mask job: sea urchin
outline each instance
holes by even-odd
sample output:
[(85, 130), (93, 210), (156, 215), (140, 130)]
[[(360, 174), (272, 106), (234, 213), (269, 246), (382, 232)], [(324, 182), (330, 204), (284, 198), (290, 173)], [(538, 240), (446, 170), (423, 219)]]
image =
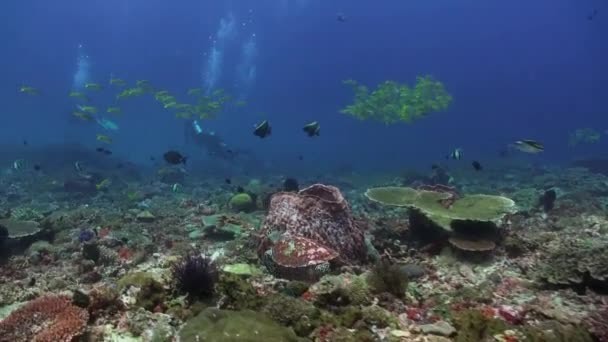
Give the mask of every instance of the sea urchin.
[(172, 271), (175, 287), (177, 291), (187, 294), (191, 299), (200, 298), (208, 298), (213, 295), (215, 286), (218, 276), (217, 268), (211, 259), (201, 254), (187, 254), (173, 266)]

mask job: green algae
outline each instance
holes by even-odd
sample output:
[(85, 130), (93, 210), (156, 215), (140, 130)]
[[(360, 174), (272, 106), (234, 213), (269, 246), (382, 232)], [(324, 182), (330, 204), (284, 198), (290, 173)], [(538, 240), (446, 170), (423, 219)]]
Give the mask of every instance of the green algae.
[(292, 342), (302, 341), (290, 328), (284, 327), (261, 313), (248, 310), (240, 311), (233, 311), (208, 308), (192, 319), (188, 320), (179, 333), (180, 342), (219, 341), (224, 341), (229, 342), (233, 341), (248, 342), (266, 341), (271, 342), (275, 341)]
[(261, 311), (270, 318), (286, 326), (291, 326), (298, 336), (307, 336), (319, 325), (320, 311), (311, 303), (282, 294), (274, 294), (266, 298), (266, 303)]
[(132, 286), (139, 288), (139, 290), (136, 295), (136, 305), (150, 311), (154, 310), (158, 305), (164, 303), (167, 295), (166, 291), (162, 285), (155, 279), (154, 274), (146, 272), (137, 272), (133, 273), (129, 273), (118, 280), (117, 287), (120, 292)]
[(246, 278), (236, 274), (226, 273), (221, 273), (219, 279), (217, 286), (217, 291), (223, 299), (223, 307), (232, 310), (257, 309), (263, 305), (263, 299), (258, 295), (256, 290), (250, 282)]

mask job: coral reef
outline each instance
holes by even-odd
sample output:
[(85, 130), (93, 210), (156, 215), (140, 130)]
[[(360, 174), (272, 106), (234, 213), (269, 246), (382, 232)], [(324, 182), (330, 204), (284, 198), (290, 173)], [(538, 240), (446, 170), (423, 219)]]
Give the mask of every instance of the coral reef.
[(588, 286), (605, 290), (608, 289), (608, 245), (603, 243), (597, 244), (578, 241), (565, 241), (551, 246), (550, 251), (543, 257), (534, 273), (543, 281), (549, 284), (560, 286), (564, 286), (583, 287)]
[(70, 342), (73, 338), (82, 334), (85, 330), (89, 315), (87, 311), (71, 304), (71, 299), (66, 296), (58, 296), (50, 295), (37, 298), (13, 312), (5, 319), (0, 322), (0, 341), (11, 342), (27, 341), (54, 342)]

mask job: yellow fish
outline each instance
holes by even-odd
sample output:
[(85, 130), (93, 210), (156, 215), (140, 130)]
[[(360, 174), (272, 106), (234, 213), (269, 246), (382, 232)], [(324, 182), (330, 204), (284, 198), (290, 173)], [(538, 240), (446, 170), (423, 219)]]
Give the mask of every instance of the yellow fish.
[(97, 134), (96, 139), (98, 141), (104, 142), (109, 144), (112, 143), (112, 138), (106, 135), (101, 134)]
[(102, 86), (96, 83), (85, 83), (85, 88), (88, 89), (95, 90), (97, 91), (102, 90)]
[(98, 190), (102, 190), (108, 188), (112, 183), (111, 179), (107, 178), (103, 180), (100, 183), (96, 184), (96, 189)]
[(145, 89), (138, 87), (136, 88), (132, 88), (126, 89), (123, 91), (118, 95), (117, 94), (117, 99), (121, 99), (130, 97), (135, 96), (140, 96), (144, 94), (145, 93)]
[(165, 103), (164, 106), (165, 109), (171, 108), (175, 108), (177, 105), (177, 103), (173, 101), (171, 102)]
[(175, 108), (179, 110), (185, 110), (190, 111), (192, 110), (192, 106), (191, 104), (179, 103), (181, 104), (177, 104)]
[(84, 121), (92, 121), (93, 118), (89, 114), (81, 112), (73, 112), (72, 115)]
[(117, 78), (111, 77), (109, 82), (111, 86), (112, 85), (120, 87), (125, 86), (126, 86), (126, 82), (124, 80)]
[(155, 93), (155, 97), (158, 101), (158, 99), (169, 95), (169, 92), (165, 90), (161, 90), (163, 91), (159, 91)]
[(117, 115), (122, 113), (121, 108), (117, 107), (108, 107), (107, 109), (107, 113), (110, 113), (117, 114)]
[(99, 110), (95, 107), (91, 106), (80, 106), (79, 109), (84, 112), (92, 114), (96, 114), (98, 111)]
[(176, 118), (181, 119), (190, 119), (192, 116), (193, 115), (189, 112), (178, 112), (175, 114)]
[(80, 92), (76, 91), (73, 91), (69, 93), (69, 97), (78, 98), (82, 99), (86, 101), (88, 101), (89, 100), (87, 96), (84, 94)]
[(192, 96), (198, 96), (202, 94), (202, 89), (198, 88), (192, 88), (194, 89), (190, 89), (187, 91), (187, 95)]
[(19, 92), (31, 95), (39, 95), (39, 91), (36, 88), (28, 86), (21, 86), (19, 90)]
[(137, 87), (142, 88), (147, 91), (152, 91), (153, 88), (150, 81), (146, 80), (137, 80), (136, 83)]

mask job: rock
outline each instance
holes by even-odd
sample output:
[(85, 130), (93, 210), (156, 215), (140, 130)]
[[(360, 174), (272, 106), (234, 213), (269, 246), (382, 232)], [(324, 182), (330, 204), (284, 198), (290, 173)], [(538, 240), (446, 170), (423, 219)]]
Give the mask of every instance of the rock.
[(424, 267), (421, 266), (416, 264), (406, 264), (402, 266), (401, 267), (402, 271), (406, 274), (409, 279), (414, 279), (422, 277), (426, 272), (424, 268)]
[(411, 336), (411, 334), (409, 331), (399, 330), (392, 330), (390, 333), (392, 336), (402, 338), (406, 338)]
[(149, 223), (154, 222), (156, 218), (150, 211), (146, 210), (137, 214), (136, 218), (138, 221), (143, 222)]
[(202, 311), (199, 315), (188, 320), (179, 333), (179, 339), (183, 342), (208, 341), (240, 341), (244, 342), (265, 341), (283, 341), (287, 342), (300, 340), (290, 328), (284, 327), (261, 313), (247, 310), (237, 311), (220, 310), (212, 308), (209, 308)]
[(444, 321), (439, 321), (432, 324), (421, 325), (420, 328), (424, 334), (429, 334), (438, 335), (448, 337), (456, 333), (456, 329), (448, 323)]

